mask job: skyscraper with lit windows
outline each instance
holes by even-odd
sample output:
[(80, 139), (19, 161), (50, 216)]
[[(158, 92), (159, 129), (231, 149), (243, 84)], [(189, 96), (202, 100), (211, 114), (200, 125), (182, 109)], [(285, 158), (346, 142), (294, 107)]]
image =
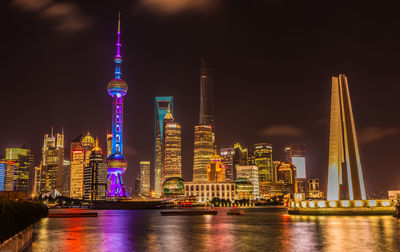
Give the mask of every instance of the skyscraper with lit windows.
[(181, 157), (182, 159), (181, 151), (182, 153), (181, 144), (181, 126), (175, 121), (169, 109), (164, 119), (164, 123), (163, 130), (164, 130), (163, 137), (163, 157), (162, 162), (163, 166), (162, 173), (162, 184), (169, 178), (174, 177), (182, 177), (182, 162)]
[(141, 161), (140, 164), (140, 195), (144, 196), (149, 197), (151, 192), (151, 187), (150, 180), (151, 176), (150, 165), (150, 161)]
[(22, 147), (24, 148), (6, 148), (6, 155), (5, 157), (6, 161), (11, 161), (15, 163), (14, 187), (14, 191), (26, 191), (29, 196), (32, 192), (32, 187), (33, 187), (32, 183), (29, 183), (29, 175), (33, 173), (34, 167), (34, 159), (33, 155), (29, 149)]
[(194, 133), (194, 150), (193, 173), (193, 182), (203, 182), (207, 181), (207, 167), (210, 163), (212, 157), (215, 153), (214, 145), (215, 143), (215, 136), (212, 130), (212, 125), (196, 125)]
[(42, 164), (41, 177), (40, 190), (42, 194), (55, 190), (62, 194), (65, 194), (65, 187), (64, 183), (68, 183), (68, 181), (64, 181), (63, 175), (64, 157), (64, 132), (53, 134), (53, 128), (50, 135), (46, 134), (44, 136), (44, 142), (42, 150), (42, 159), (41, 166)]
[(155, 148), (154, 150), (155, 152), (154, 169), (155, 197), (161, 197), (162, 183), (163, 183), (162, 179), (163, 175), (162, 173), (163, 165), (162, 161), (163, 157), (163, 143), (164, 123), (164, 119), (167, 114), (169, 109), (172, 117), (173, 115), (173, 97), (169, 96), (164, 97), (155, 97)]
[(254, 149), (253, 153), (254, 157), (254, 165), (258, 166), (259, 172), (259, 181), (262, 182), (268, 182), (266, 181), (272, 182), (276, 181), (276, 176), (274, 173), (274, 169), (272, 159), (272, 145), (268, 143), (259, 143), (254, 145)]

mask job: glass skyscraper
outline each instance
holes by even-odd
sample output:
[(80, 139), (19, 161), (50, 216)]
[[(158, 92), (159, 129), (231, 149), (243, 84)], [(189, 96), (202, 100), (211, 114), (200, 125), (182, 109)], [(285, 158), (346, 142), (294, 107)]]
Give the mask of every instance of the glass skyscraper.
[(151, 177), (150, 166), (150, 161), (141, 161), (140, 164), (140, 179), (141, 183), (140, 188), (140, 195), (149, 197), (151, 192), (150, 177)]
[(160, 197), (162, 188), (162, 171), (163, 163), (162, 165), (163, 151), (163, 145), (164, 119), (169, 109), (172, 116), (173, 114), (173, 97), (168, 96), (166, 97), (155, 97), (155, 160), (154, 164), (155, 180), (155, 193), (156, 197)]
[(259, 143), (254, 145), (254, 149), (253, 153), (254, 157), (254, 163), (257, 167), (258, 165), (259, 173), (259, 181), (262, 182), (273, 182), (276, 180), (276, 176), (274, 173), (274, 171), (272, 159), (272, 145), (268, 143)]
[(6, 161), (11, 161), (15, 163), (14, 184), (14, 191), (26, 191), (29, 195), (32, 193), (33, 185), (29, 180), (29, 173), (31, 177), (34, 170), (34, 160), (33, 155), (29, 149), (25, 148), (6, 148)]

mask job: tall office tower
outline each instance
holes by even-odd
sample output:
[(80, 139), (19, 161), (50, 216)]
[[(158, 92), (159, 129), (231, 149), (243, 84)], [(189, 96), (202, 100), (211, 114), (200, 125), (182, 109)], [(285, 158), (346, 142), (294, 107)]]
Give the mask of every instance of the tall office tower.
[(150, 166), (150, 161), (141, 161), (140, 164), (140, 182), (141, 180), (140, 189), (140, 195), (144, 196), (149, 197), (151, 192), (150, 177), (151, 177)]
[(306, 149), (304, 144), (292, 144), (285, 147), (286, 162), (292, 163), (296, 167), (297, 173), (296, 178), (305, 179), (306, 177)]
[(34, 171), (34, 181), (33, 192), (32, 194), (36, 196), (38, 196), (40, 193), (40, 187), (41, 171), (41, 166), (35, 166)]
[(106, 137), (107, 145), (107, 157), (111, 155), (112, 153), (112, 141), (113, 137), (112, 133), (108, 133)]
[(0, 191), (4, 191), (5, 190), (5, 186), (6, 170), (7, 162), (5, 161), (0, 160)]
[(46, 134), (44, 136), (44, 142), (42, 150), (42, 161), (41, 182), (40, 189), (42, 194), (55, 190), (62, 194), (66, 194), (64, 190), (65, 186), (64, 183), (67, 183), (67, 181), (63, 181), (63, 175), (64, 149), (64, 133), (56, 133), (55, 137), (52, 130), (50, 135)]
[(249, 180), (253, 185), (253, 195), (257, 197), (258, 195), (259, 197), (259, 174), (258, 167), (256, 166), (238, 166), (236, 167), (237, 173), (237, 177), (238, 179), (242, 179), (244, 178)]
[(127, 83), (121, 79), (121, 71), (122, 57), (120, 53), (121, 44), (120, 41), (120, 16), (118, 16), (117, 47), (117, 51), (114, 59), (115, 65), (115, 78), (109, 82), (107, 87), (108, 93), (113, 98), (112, 129), (112, 140), (111, 155), (107, 157), (108, 172), (107, 181), (108, 187), (107, 192), (107, 196), (112, 197), (123, 197), (127, 196), (122, 178), (122, 174), (127, 170), (127, 162), (123, 155), (123, 105), (124, 97), (127, 93), (128, 89)]
[(181, 156), (182, 158), (181, 151), (181, 126), (175, 122), (169, 110), (164, 119), (163, 148), (163, 157), (162, 161), (163, 165), (162, 176), (163, 176), (162, 183), (164, 183), (168, 178), (173, 177), (181, 177), (181, 169), (182, 163)]
[(276, 181), (276, 177), (274, 173), (274, 170), (272, 160), (272, 145), (268, 143), (259, 143), (254, 145), (254, 153), (253, 151), (254, 159), (254, 163), (259, 169), (259, 181), (262, 182), (272, 182)]
[(96, 138), (96, 143), (94, 148), (90, 150), (89, 162), (84, 169), (84, 176), (83, 180), (84, 188), (83, 193), (84, 197), (83, 197), (85, 201), (94, 202), (94, 201), (105, 200), (106, 196), (107, 178), (107, 165), (104, 161), (103, 157), (103, 153), (101, 149), (98, 145), (98, 141)]
[(294, 193), (295, 182), (296, 172), (296, 168), (293, 164), (289, 163), (281, 162), (281, 163), (277, 168), (277, 181), (279, 182), (283, 182), (284, 184), (284, 192), (287, 193)]
[(6, 162), (5, 180), (4, 191), (14, 191), (15, 187), (14, 183), (15, 183), (16, 166), (15, 162), (11, 161), (3, 161)]
[(222, 162), (222, 157), (221, 157), (217, 155), (213, 155), (207, 167), (206, 173), (207, 179), (206, 181), (209, 182), (225, 182), (226, 180), (226, 168)]
[(95, 145), (95, 141), (93, 137), (88, 133), (82, 138), (80, 144), (76, 142), (79, 138), (79, 137), (74, 140), (71, 144), (70, 180), (69, 193), (70, 197), (73, 198), (82, 199), (84, 191), (84, 168), (89, 165), (91, 152)]
[(207, 182), (207, 167), (209, 164), (211, 159), (215, 152), (214, 150), (215, 136), (212, 130), (212, 126), (208, 125), (195, 125), (194, 140), (194, 151), (193, 174), (193, 182)]
[(318, 178), (313, 178), (315, 179), (309, 179), (308, 182), (308, 187), (309, 185), (308, 192), (308, 197), (312, 199), (317, 199), (322, 198), (321, 195), (319, 180)]
[(254, 165), (254, 158), (251, 152), (249, 152), (248, 148), (243, 148), (240, 143), (235, 143), (234, 145), (235, 157), (234, 155), (235, 164), (243, 166)]
[(155, 181), (155, 197), (161, 197), (162, 183), (162, 170), (163, 166), (162, 162), (163, 154), (163, 145), (164, 119), (169, 109), (173, 116), (173, 97), (167, 96), (169, 97), (155, 97), (155, 159), (154, 163)]
[(344, 74), (340, 74), (339, 77), (332, 77), (332, 87), (330, 125), (329, 159), (328, 174), (328, 183), (327, 200), (337, 200), (341, 198), (347, 198), (346, 195), (340, 195), (340, 185), (348, 185), (348, 195), (350, 200), (355, 200), (366, 199), (365, 189), (361, 165), (356, 132), (347, 78)]
[(29, 180), (29, 174), (33, 176), (32, 172), (34, 169), (34, 160), (33, 155), (29, 149), (25, 148), (6, 148), (6, 152), (5, 161), (11, 161), (15, 163), (14, 189), (14, 191), (26, 191), (29, 196), (32, 192), (32, 181)]
[(233, 148), (224, 148), (220, 150), (220, 154), (222, 158), (222, 162), (226, 168), (226, 181), (229, 182), (234, 182), (236, 179), (235, 159), (234, 160), (235, 153), (235, 149)]
[(64, 160), (63, 163), (63, 181), (67, 181), (64, 183), (65, 195), (68, 196), (69, 196), (70, 190), (70, 184), (71, 166), (71, 162), (68, 160)]
[(207, 64), (203, 58), (201, 58), (200, 82), (200, 106), (199, 125), (209, 125), (214, 126), (215, 113), (214, 110), (214, 105), (213, 82), (213, 75), (211, 69)]

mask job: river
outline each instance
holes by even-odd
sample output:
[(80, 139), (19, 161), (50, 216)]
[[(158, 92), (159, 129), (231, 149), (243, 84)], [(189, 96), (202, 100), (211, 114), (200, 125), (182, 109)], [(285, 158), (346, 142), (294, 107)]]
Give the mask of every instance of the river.
[[(400, 221), (392, 216), (290, 216), (284, 210), (272, 209), (245, 209), (245, 216), (226, 216), (227, 209), (218, 209), (218, 215), (212, 216), (161, 216), (159, 210), (98, 210), (98, 218), (46, 218), (41, 220), (39, 224), (35, 226), (34, 240), (27, 251), (110, 251), (114, 252), (125, 251), (170, 251), (174, 252), (187, 251), (216, 251), (220, 252), (237, 251), (375, 251), (400, 251)], [(50, 210), (53, 211), (88, 211), (77, 209), (69, 210)]]

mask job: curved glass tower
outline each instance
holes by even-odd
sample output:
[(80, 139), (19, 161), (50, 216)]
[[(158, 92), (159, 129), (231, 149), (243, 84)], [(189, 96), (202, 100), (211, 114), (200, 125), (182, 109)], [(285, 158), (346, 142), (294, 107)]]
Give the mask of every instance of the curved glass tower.
[(126, 94), (128, 90), (127, 83), (121, 79), (121, 71), (122, 57), (120, 53), (121, 44), (120, 41), (120, 14), (118, 17), (117, 50), (114, 61), (115, 61), (115, 78), (108, 83), (107, 89), (108, 93), (113, 99), (112, 126), (112, 140), (111, 155), (107, 159), (108, 172), (107, 181), (108, 188), (107, 189), (107, 197), (122, 197), (127, 196), (125, 190), (122, 178), (122, 175), (125, 171), (127, 167), (127, 162), (123, 155), (123, 98)]

